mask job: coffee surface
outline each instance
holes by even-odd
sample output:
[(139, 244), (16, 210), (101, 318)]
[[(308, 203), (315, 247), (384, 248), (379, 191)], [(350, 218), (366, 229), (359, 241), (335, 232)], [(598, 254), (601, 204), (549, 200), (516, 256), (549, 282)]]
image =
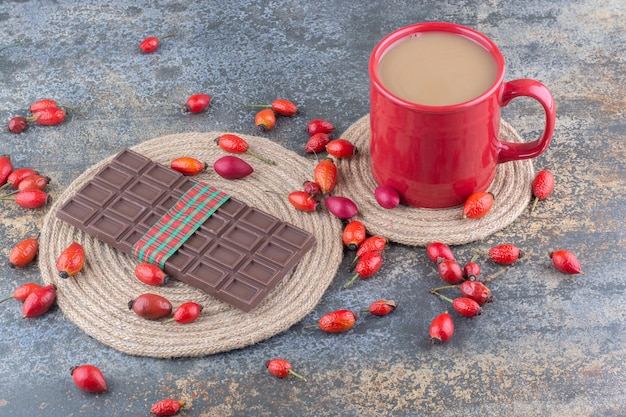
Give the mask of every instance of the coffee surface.
[(477, 97), (489, 89), (496, 79), (497, 71), (495, 60), (486, 49), (471, 40), (459, 35), (442, 32), (431, 32), (413, 36), (400, 41), (386, 51), (378, 65), (378, 75), (385, 88), (395, 95), (407, 101), (419, 104), (433, 106), (442, 106), (462, 103)]

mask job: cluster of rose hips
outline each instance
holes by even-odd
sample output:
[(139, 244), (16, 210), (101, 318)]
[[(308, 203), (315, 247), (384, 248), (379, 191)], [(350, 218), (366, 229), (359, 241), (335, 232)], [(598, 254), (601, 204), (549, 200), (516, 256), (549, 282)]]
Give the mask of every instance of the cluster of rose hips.
[[(2, 302), (12, 299), (23, 301), (22, 308), (22, 314), (24, 318), (33, 318), (41, 316), (49, 310), (56, 300), (56, 293), (57, 289), (55, 285), (42, 286), (36, 283), (28, 282), (17, 287), (14, 291), (12, 295), (0, 300)], [(84, 263), (84, 251), (78, 243), (75, 242), (64, 250), (57, 259), (57, 268), (61, 277), (66, 278), (77, 273), (81, 270)], [(12, 249), (9, 255), (9, 266), (12, 268), (23, 268), (30, 264), (35, 258), (39, 249), (39, 243), (37, 238), (27, 238), (17, 243)]]
[(41, 99), (36, 101), (29, 106), (29, 111), (31, 115), (26, 117), (22, 116), (15, 116), (9, 120), (6, 130), (12, 133), (19, 134), (26, 130), (28, 123), (33, 123), (46, 126), (57, 125), (63, 122), (66, 118), (66, 113), (65, 109), (72, 109), (82, 116), (86, 118), (86, 116), (76, 109), (72, 107), (64, 105), (61, 105), (52, 99), (47, 98), (45, 99)]
[[(386, 248), (387, 239), (378, 235), (368, 236), (365, 226), (360, 221), (352, 220), (343, 228), (342, 241), (346, 249), (356, 252), (352, 265), (356, 273), (351, 280), (346, 283), (342, 288), (348, 288), (359, 278), (363, 279), (370, 278), (379, 270), (382, 264), (382, 251)], [(362, 313), (369, 313), (375, 316), (386, 316), (395, 310), (397, 306), (395, 301), (387, 299), (380, 299), (372, 302), (369, 306), (358, 311), (343, 309), (332, 311), (321, 316), (315, 324), (304, 326), (305, 329), (318, 328), (327, 333), (343, 333), (353, 328)], [(278, 358), (270, 360), (266, 364), (269, 372), (280, 378), (285, 378), (291, 375), (303, 379), (301, 375), (294, 372), (291, 364), (285, 359)]]
[[(143, 293), (128, 303), (128, 307), (136, 314), (141, 317), (152, 320), (158, 320), (170, 316), (173, 310), (172, 302), (160, 295), (151, 293)], [(143, 283), (147, 285), (157, 287), (166, 285), (170, 278), (159, 266), (145, 262), (141, 262), (136, 265), (134, 273), (136, 278)], [(192, 301), (188, 301), (178, 306), (174, 311), (173, 317), (164, 321), (164, 323), (174, 321), (180, 324), (188, 324), (194, 322), (200, 315), (202, 311), (202, 306), (197, 303)]]
[[(486, 216), (490, 211), (494, 204), (494, 198), (493, 194), (487, 191), (477, 191), (468, 196), (463, 206), (462, 213), (462, 218), (477, 219)], [(550, 170), (545, 169), (538, 172), (534, 178), (531, 186), (533, 198), (533, 203), (530, 211), (533, 212), (537, 205), (538, 201), (546, 199), (553, 192), (555, 184), (554, 176)]]
[(0, 190), (9, 189), (9, 193), (0, 196), (0, 200), (9, 200), (14, 201), (17, 205), (27, 208), (38, 208), (50, 202), (51, 198), (44, 190), (51, 181), (49, 177), (39, 174), (39, 172), (31, 168), (14, 168), (10, 156), (3, 154), (0, 158)]
[[(446, 244), (439, 242), (434, 242), (427, 245), (426, 249), (429, 259), (437, 264), (438, 275), (447, 285), (431, 289), (430, 292), (451, 303), (454, 310), (463, 317), (475, 317), (483, 313), (482, 306), (486, 303), (493, 301), (494, 297), (485, 283), (489, 281), (508, 270), (509, 265), (514, 264), (523, 257), (523, 252), (516, 246), (512, 244), (503, 244), (491, 247), (487, 252), (471, 249), (476, 255), (462, 267), (457, 262), (451, 250)], [(452, 317), (447, 311), (435, 317), (429, 328), (429, 334), (432, 341), (442, 343), (448, 341), (454, 333), (454, 322)], [(548, 253), (553, 265), (558, 271), (569, 274), (583, 274), (580, 264), (572, 252), (565, 250), (559, 250)], [(501, 265), (506, 265), (501, 270), (481, 280), (477, 279), (481, 272), (480, 266), (474, 260), (479, 255), (487, 255), (492, 262)], [(460, 291), (460, 296), (453, 299), (444, 296), (440, 291), (455, 288)]]
[[(86, 392), (96, 394), (105, 393), (108, 389), (106, 379), (102, 371), (97, 366), (90, 364), (84, 364), (71, 369), (70, 373), (74, 382), (77, 387)], [(184, 406), (184, 402), (169, 398), (155, 402), (150, 408), (150, 412), (156, 416), (172, 416), (178, 413)]]
[[(239, 157), (232, 155), (227, 155), (217, 159), (213, 164), (214, 171), (223, 178), (228, 179), (239, 179), (244, 178), (254, 172), (254, 167)], [(270, 165), (275, 165), (274, 161), (264, 157), (252, 150), (246, 140), (234, 134), (223, 134), (216, 139), (217, 145), (222, 149), (227, 152), (238, 154), (247, 153), (264, 162)], [(199, 174), (207, 169), (208, 164), (193, 157), (188, 156), (184, 156), (173, 159), (170, 163), (171, 168), (187, 176), (194, 176)]]
[[(369, 313), (373, 315), (381, 317), (387, 315), (395, 310), (397, 306), (394, 300), (381, 299), (371, 303), (368, 308), (365, 308), (357, 312), (349, 309), (341, 309), (329, 312), (320, 317), (316, 324), (304, 326), (304, 329), (318, 328), (324, 332), (334, 334), (343, 333), (354, 327), (360, 317), (360, 313)], [(291, 375), (300, 379), (306, 380), (303, 376), (295, 372), (290, 362), (281, 358), (275, 358), (266, 362), (266, 367), (271, 374), (279, 378), (286, 378)]]

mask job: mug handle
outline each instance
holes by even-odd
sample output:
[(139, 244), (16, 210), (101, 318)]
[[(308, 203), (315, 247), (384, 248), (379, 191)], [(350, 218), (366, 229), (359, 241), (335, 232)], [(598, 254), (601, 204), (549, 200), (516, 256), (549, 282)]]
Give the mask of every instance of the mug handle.
[(534, 158), (540, 155), (546, 150), (550, 143), (554, 131), (556, 114), (553, 96), (545, 85), (537, 81), (530, 79), (519, 79), (505, 83), (501, 103), (502, 106), (506, 106), (513, 98), (524, 96), (533, 98), (539, 102), (544, 108), (546, 117), (546, 122), (544, 131), (541, 137), (533, 142), (523, 143), (500, 142), (500, 148), (497, 162), (502, 163), (515, 160)]

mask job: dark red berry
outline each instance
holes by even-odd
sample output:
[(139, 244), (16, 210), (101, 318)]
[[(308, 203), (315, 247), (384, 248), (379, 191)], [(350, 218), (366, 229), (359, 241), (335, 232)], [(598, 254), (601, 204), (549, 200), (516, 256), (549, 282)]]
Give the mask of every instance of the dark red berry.
[(15, 116), (8, 122), (7, 129), (10, 132), (16, 134), (22, 133), (27, 127), (27, 119), (21, 116)]

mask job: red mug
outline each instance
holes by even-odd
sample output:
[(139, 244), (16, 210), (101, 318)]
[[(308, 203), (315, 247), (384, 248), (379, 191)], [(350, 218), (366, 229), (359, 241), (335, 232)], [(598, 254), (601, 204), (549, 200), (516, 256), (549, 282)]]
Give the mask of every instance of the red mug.
[[(495, 176), (497, 164), (510, 161), (534, 158), (542, 154), (550, 144), (555, 124), (555, 107), (552, 95), (546, 86), (536, 80), (524, 79), (504, 82), (505, 62), (502, 54), (494, 42), (483, 34), (467, 27), (444, 22), (428, 22), (411, 25), (397, 30), (386, 36), (376, 45), (369, 60), (370, 88), (370, 117), (371, 133), (370, 150), (372, 175), (377, 184), (391, 186), (399, 192), (402, 204), (424, 208), (446, 208), (461, 205), (471, 193), (488, 189)], [(458, 104), (444, 105), (424, 105), (405, 100), (391, 93), (379, 78), (379, 63), (386, 53), (401, 41), (427, 32), (439, 32), (461, 36), (476, 43), (486, 50), (495, 63), (495, 80), (487, 90), (473, 98)], [(540, 138), (532, 142), (513, 143), (499, 140), (501, 109), (513, 99), (521, 96), (528, 96), (538, 101), (544, 107), (546, 119), (544, 131)]]

